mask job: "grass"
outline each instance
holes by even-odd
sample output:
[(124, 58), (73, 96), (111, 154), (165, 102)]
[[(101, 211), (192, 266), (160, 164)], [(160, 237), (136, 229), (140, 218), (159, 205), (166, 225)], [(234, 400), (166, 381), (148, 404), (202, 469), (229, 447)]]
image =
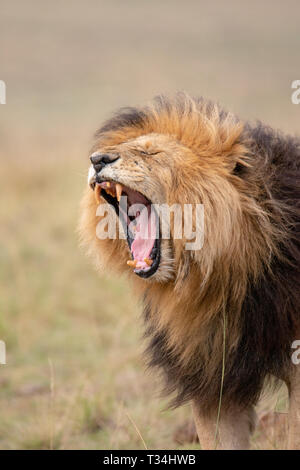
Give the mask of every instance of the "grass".
[[(2, 202), (0, 210), (0, 338), (6, 341), (8, 365), (0, 366), (0, 449), (144, 449), (198, 448), (197, 444), (178, 444), (173, 435), (191, 416), (190, 405), (174, 411), (164, 411), (167, 401), (158, 397), (159, 386), (157, 378), (146, 372), (142, 352), (142, 325), (139, 319), (139, 306), (132, 296), (125, 279), (110, 278), (107, 273), (97, 274), (79, 248), (76, 233), (79, 200), (86, 181), (87, 154), (93, 132), (104, 118), (117, 106), (144, 102), (158, 92), (182, 89), (216, 99), (243, 116), (262, 119), (291, 133), (298, 129), (300, 106), (291, 105), (291, 81), (300, 77), (296, 59), (299, 49), (298, 18), (299, 2), (290, 0), (283, 6), (280, 1), (253, 2), (248, 10), (236, 0), (215, 4), (192, 1), (189, 10), (183, 2), (151, 2), (89, 1), (89, 9), (80, 1), (62, 2), (54, 8), (52, 2), (44, 2), (42, 11), (37, 0), (31, 0), (16, 8), (13, 2), (6, 2), (0, 17), (1, 45), (1, 78), (7, 84), (7, 104), (0, 107), (0, 173)], [(278, 448), (285, 439), (285, 423), (278, 416), (258, 428), (252, 442), (252, 448)], [(286, 412), (286, 393), (282, 389), (273, 401), (265, 400), (260, 407), (260, 414), (271, 408)]]

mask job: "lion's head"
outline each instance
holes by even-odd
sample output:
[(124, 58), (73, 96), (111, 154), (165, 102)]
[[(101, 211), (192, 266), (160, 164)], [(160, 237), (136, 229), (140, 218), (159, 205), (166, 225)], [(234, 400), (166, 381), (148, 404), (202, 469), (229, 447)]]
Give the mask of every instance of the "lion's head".
[[(251, 220), (257, 220), (258, 210), (253, 202), (255, 195), (255, 184), (252, 189), (251, 201), (247, 196), (248, 189), (239, 175), (241, 168), (247, 168), (247, 151), (242, 139), (243, 125), (232, 115), (223, 111), (217, 106), (203, 100), (193, 100), (185, 94), (179, 94), (172, 100), (162, 97), (156, 98), (152, 104), (143, 108), (125, 108), (104, 124), (97, 134), (90, 156), (91, 164), (88, 176), (88, 187), (83, 200), (80, 227), (81, 235), (97, 263), (131, 273), (145, 280), (156, 282), (178, 283), (187, 277), (195, 268), (198, 272), (198, 281), (203, 282), (224, 266), (224, 276), (231, 276), (229, 266), (234, 263), (241, 279), (251, 271), (258, 270), (257, 259), (249, 248), (254, 242), (251, 238)], [(98, 204), (107, 204), (113, 209), (105, 219), (105, 224), (115, 216), (119, 217), (127, 232), (123, 239), (118, 230), (106, 239), (99, 235), (99, 224), (102, 231), (104, 211), (99, 210)], [(204, 247), (201, 242), (196, 249), (189, 243), (202, 235), (197, 234), (198, 225), (196, 205), (202, 205), (204, 210), (204, 224), (202, 218), (200, 225), (204, 233)], [(170, 236), (162, 235), (162, 223), (165, 212), (159, 210), (162, 206), (170, 208)], [(189, 230), (183, 228), (188, 207), (192, 205)], [(180, 207), (182, 219), (176, 219), (173, 208)], [(181, 224), (181, 236), (175, 233)]]

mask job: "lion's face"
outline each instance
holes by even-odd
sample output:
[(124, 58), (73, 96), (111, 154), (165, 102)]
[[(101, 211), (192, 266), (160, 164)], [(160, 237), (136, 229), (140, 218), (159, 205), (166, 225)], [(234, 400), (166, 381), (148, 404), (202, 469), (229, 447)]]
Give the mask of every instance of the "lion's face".
[[(96, 203), (101, 204), (107, 203), (114, 208), (115, 212), (126, 231), (126, 240), (105, 240), (105, 244), (113, 242), (115, 247), (112, 254), (118, 261), (122, 260), (124, 270), (131, 270), (136, 275), (144, 279), (159, 281), (169, 281), (175, 277), (177, 260), (182, 256), (182, 245), (185, 241), (183, 232), (182, 239), (174, 240), (173, 214), (171, 212), (170, 237), (162, 236), (162, 223), (163, 213), (159, 210), (162, 206), (169, 207), (197, 201), (192, 188), (197, 186), (196, 177), (198, 161), (190, 150), (185, 148), (170, 137), (157, 134), (149, 134), (118, 145), (99, 148), (91, 155), (91, 164), (88, 176), (88, 181), (90, 188), (88, 198), (96, 198)], [(90, 203), (90, 209), (95, 212), (89, 216), (98, 219), (95, 206)], [(125, 254), (127, 262), (123, 259)]]
[[(196, 102), (184, 95), (176, 98), (174, 102), (158, 96), (153, 105), (140, 109), (131, 108), (121, 111), (103, 125), (96, 134), (96, 141), (90, 156), (92, 164), (89, 170), (88, 187), (83, 199), (79, 229), (82, 240), (98, 266), (113, 268), (133, 274), (134, 278), (162, 283), (171, 282), (178, 286), (193, 275), (196, 280), (206, 281), (218, 267), (223, 270), (230, 260), (240, 266), (241, 262), (236, 249), (249, 236), (245, 232), (250, 222), (241, 222), (245, 214), (255, 210), (251, 201), (245, 201), (246, 188), (242, 179), (233, 173), (236, 165), (247, 166), (247, 150), (242, 141), (243, 125), (232, 116), (220, 111), (218, 107), (202, 101)], [(121, 237), (118, 229), (115, 237), (101, 237), (98, 230), (103, 221), (109, 222), (115, 216), (126, 228), (126, 236)], [(164, 204), (169, 211), (167, 221), (160, 210)], [(257, 263), (254, 258), (247, 257), (247, 266), (252, 263), (254, 271)], [(111, 208), (110, 213), (107, 217), (100, 209), (104, 206)], [(177, 209), (175, 205), (181, 207), (181, 218), (176, 220)], [(205, 220), (201, 224), (201, 211), (197, 212), (201, 204)], [(169, 233), (164, 230), (169, 221)], [(201, 236), (205, 242), (202, 250)]]

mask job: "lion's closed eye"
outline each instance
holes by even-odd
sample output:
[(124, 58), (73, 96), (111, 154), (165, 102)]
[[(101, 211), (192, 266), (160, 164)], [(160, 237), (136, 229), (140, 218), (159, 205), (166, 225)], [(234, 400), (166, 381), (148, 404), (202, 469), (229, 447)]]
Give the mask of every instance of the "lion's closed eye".
[(147, 151), (141, 150), (140, 152), (142, 155), (151, 156), (157, 155), (163, 152), (159, 151)]

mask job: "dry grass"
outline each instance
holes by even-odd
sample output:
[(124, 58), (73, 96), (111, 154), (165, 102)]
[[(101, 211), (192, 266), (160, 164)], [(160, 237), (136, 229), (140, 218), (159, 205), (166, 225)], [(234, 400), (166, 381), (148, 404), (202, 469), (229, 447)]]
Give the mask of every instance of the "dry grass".
[[(75, 232), (79, 200), (85, 183), (87, 162), (85, 158), (92, 133), (104, 116), (116, 106), (145, 101), (157, 92), (180, 89), (214, 98), (245, 116), (261, 118), (286, 130), (294, 131), (298, 128), (300, 107), (290, 104), (290, 82), (299, 77), (296, 58), (299, 50), (298, 17), (299, 5), (297, 1), (279, 2), (253, 2), (249, 11), (236, 1), (206, 5), (192, 0), (189, 10), (184, 2), (102, 2), (91, 0), (87, 5), (78, 1), (62, 2), (54, 9), (52, 2), (44, 2), (43, 10), (36, 0), (21, 4), (0, 0), (2, 5), (0, 22), (1, 62), (1, 77), (7, 84), (7, 105), (0, 108), (0, 170), (2, 202), (0, 209), (1, 236), (0, 247), (0, 336), (7, 344), (7, 366), (0, 366), (0, 447), (30, 449), (83, 449), (179, 448), (172, 435), (190, 416), (190, 406), (174, 411), (163, 411), (167, 402), (157, 397), (159, 387), (145, 371), (142, 356), (142, 324), (138, 322), (139, 308), (128, 289), (126, 280), (98, 276), (79, 249)], [(264, 428), (259, 428), (253, 440), (253, 448), (277, 448), (285, 439), (284, 425), (265, 419)], [(284, 395), (279, 408), (284, 411), (286, 406)], [(262, 404), (263, 408), (274, 408), (274, 404)]]

